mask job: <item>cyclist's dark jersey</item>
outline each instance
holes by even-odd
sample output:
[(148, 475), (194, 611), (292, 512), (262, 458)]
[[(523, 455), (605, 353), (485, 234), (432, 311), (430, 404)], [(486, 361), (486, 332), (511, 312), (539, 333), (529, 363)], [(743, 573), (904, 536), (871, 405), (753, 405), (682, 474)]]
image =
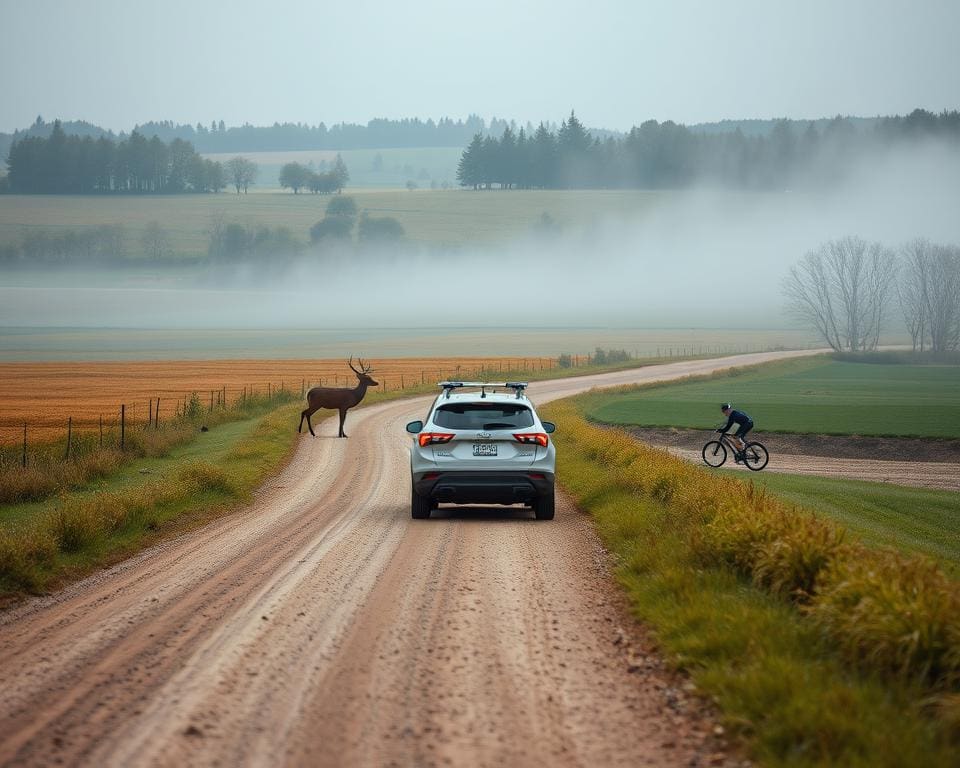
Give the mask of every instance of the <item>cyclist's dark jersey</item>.
[(746, 414), (737, 410), (731, 410), (729, 415), (727, 424), (720, 430), (725, 433), (729, 430), (734, 423), (736, 423), (742, 427), (753, 426), (753, 420)]

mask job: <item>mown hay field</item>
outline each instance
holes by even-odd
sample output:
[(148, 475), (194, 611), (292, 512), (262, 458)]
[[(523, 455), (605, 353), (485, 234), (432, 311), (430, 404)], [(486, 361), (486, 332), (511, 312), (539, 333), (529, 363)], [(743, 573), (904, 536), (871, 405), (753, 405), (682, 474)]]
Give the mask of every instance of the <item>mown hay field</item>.
[[(344, 359), (313, 360), (253, 360), (102, 362), (29, 362), (0, 364), (0, 445), (21, 443), (26, 423), (28, 443), (53, 441), (65, 436), (69, 417), (73, 419), (73, 429), (99, 429), (101, 416), (106, 427), (115, 424), (124, 404), (127, 424), (146, 424), (159, 397), (160, 421), (173, 417), (178, 404), (195, 392), (203, 404), (219, 403), (223, 392), (229, 405), (248, 394), (263, 394), (282, 387), (298, 395), (302, 389), (317, 385), (351, 387), (358, 381)], [(475, 377), (483, 370), (488, 377), (502, 370), (538, 372), (556, 366), (556, 359), (541, 357), (460, 357), (456, 358), (410, 358), (370, 360), (381, 389), (392, 391), (451, 378)]]
[[(296, 239), (308, 243), (310, 227), (323, 218), (330, 196), (286, 192), (238, 194), (224, 192), (214, 195), (124, 196), (0, 195), (0, 247), (19, 244), (30, 230), (54, 234), (102, 225), (122, 225), (125, 235), (125, 245), (131, 256), (142, 255), (141, 236), (149, 223), (156, 222), (165, 230), (172, 252), (185, 257), (206, 256), (210, 228), (216, 218), (249, 226), (287, 227)], [(578, 190), (574, 191), (496, 190), (348, 190), (343, 193), (354, 198), (359, 209), (373, 216), (391, 216), (400, 222), (409, 241), (457, 245), (503, 242), (532, 231), (545, 212), (563, 229), (581, 227), (607, 216), (637, 215), (648, 209), (669, 192)]]

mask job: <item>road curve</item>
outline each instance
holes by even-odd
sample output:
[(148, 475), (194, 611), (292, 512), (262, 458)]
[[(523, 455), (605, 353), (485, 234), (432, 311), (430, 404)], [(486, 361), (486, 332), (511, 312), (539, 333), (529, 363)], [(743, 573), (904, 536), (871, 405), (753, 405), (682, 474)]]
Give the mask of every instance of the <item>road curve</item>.
[[(406, 421), (422, 416), (429, 400), (424, 397), (361, 408), (348, 416), (349, 440), (337, 440), (335, 419), (324, 420), (315, 439), (305, 435), (286, 469), (262, 488), (248, 508), (150, 550), (52, 596), (30, 600), (0, 615), (0, 765), (208, 766), (213, 765), (471, 765), (722, 765), (709, 712), (661, 666), (642, 630), (630, 621), (608, 571), (606, 556), (588, 520), (561, 493), (554, 522), (536, 522), (523, 510), (443, 510), (429, 521), (410, 520)], [(530, 395), (538, 404), (590, 388), (679, 377), (807, 353), (762, 353), (696, 361), (533, 384)]]

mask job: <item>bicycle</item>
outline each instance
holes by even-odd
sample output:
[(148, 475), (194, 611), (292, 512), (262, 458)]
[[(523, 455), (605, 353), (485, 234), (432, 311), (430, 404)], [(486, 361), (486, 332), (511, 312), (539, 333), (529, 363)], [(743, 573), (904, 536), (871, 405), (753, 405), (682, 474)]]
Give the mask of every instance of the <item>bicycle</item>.
[(717, 468), (723, 465), (727, 459), (728, 451), (733, 453), (734, 457), (745, 465), (749, 470), (760, 471), (768, 464), (769, 454), (765, 446), (758, 442), (746, 442), (742, 452), (737, 448), (730, 435), (723, 432), (718, 439), (710, 440), (704, 445), (701, 453), (704, 461), (710, 467)]

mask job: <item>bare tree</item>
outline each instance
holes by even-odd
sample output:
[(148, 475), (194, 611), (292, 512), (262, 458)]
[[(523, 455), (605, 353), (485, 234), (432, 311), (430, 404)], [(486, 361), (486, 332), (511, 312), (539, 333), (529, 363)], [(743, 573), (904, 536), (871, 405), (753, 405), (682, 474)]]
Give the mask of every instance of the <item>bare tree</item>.
[(923, 352), (928, 332), (928, 293), (930, 276), (929, 270), (932, 246), (928, 240), (919, 237), (901, 247), (901, 264), (897, 289), (901, 307), (907, 329), (911, 336), (913, 350)]
[(933, 244), (924, 239), (916, 239), (901, 248), (901, 276), (898, 291), (906, 325), (911, 335), (914, 350), (923, 351), (928, 341), (931, 351), (935, 354), (956, 350), (960, 344), (960, 247)]
[(850, 236), (828, 242), (808, 253), (790, 271), (782, 287), (791, 311), (799, 318), (813, 327), (833, 350), (865, 351), (876, 349), (892, 293), (896, 264), (893, 254), (878, 243), (869, 243), (857, 237)]
[(250, 185), (254, 183), (258, 175), (259, 169), (257, 164), (248, 159), (241, 156), (235, 156), (226, 162), (226, 168), (228, 175), (236, 190), (239, 195), (241, 190), (246, 194)]
[(929, 285), (926, 295), (926, 299), (931, 349), (936, 354), (957, 350), (960, 345), (960, 249), (956, 246), (946, 246), (934, 245), (931, 250), (931, 257), (929, 261)]

